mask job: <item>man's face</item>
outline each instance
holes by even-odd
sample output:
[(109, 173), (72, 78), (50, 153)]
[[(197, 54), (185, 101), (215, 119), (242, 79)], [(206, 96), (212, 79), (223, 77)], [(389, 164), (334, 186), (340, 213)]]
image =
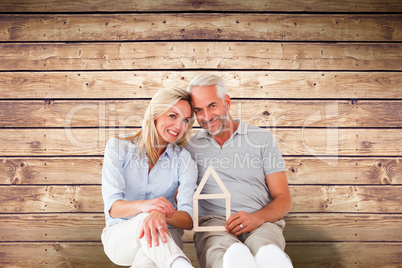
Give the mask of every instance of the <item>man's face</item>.
[(225, 128), (229, 119), (229, 115), (228, 111), (230, 107), (230, 98), (227, 94), (224, 100), (218, 97), (216, 88), (213, 84), (212, 86), (193, 87), (191, 91), (191, 97), (194, 104), (196, 118), (200, 126), (206, 130), (212, 137), (222, 132)]

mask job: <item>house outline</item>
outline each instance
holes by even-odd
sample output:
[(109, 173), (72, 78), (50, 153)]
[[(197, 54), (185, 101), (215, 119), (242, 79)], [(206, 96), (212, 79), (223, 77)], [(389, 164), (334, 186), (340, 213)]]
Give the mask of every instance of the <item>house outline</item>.
[[(199, 199), (217, 199), (226, 198), (226, 221), (228, 220), (231, 214), (230, 200), (231, 196), (229, 192), (212, 166), (209, 166), (204, 175), (198, 187), (193, 196), (193, 218), (194, 222), (193, 227), (194, 231), (202, 232), (203, 231), (224, 231), (226, 230), (224, 226), (199, 226), (199, 222), (198, 203)], [(215, 180), (222, 191), (222, 193), (218, 194), (200, 194), (210, 176), (211, 174)]]

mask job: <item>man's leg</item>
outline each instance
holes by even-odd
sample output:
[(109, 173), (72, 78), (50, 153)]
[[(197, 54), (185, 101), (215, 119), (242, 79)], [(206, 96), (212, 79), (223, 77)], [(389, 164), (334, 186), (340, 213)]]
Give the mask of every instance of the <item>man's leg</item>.
[(251, 253), (248, 247), (242, 243), (233, 243), (227, 250), (223, 257), (223, 268), (258, 268), (254, 257)]
[(183, 249), (183, 244), (182, 237), (184, 233), (185, 232), (181, 229), (171, 228), (169, 228), (169, 232), (171, 236), (175, 242), (179, 247), (182, 251)]
[[(291, 264), (290, 258), (285, 254), (284, 249), (286, 244), (285, 239), (283, 235), (283, 229), (286, 223), (282, 220), (274, 223), (266, 223), (262, 225), (254, 231), (240, 236), (241, 240), (243, 240), (245, 245), (248, 247), (255, 257), (258, 253), (258, 258), (256, 258), (257, 264), (264, 262), (264, 258), (271, 258), (271, 256), (277, 254), (279, 261), (280, 259), (285, 260), (286, 258), (285, 264), (288, 260)], [(265, 255), (261, 252), (260, 249), (264, 251)], [(268, 253), (273, 251), (275, 254)]]
[[(240, 242), (237, 237), (228, 233), (224, 231), (220, 231), (218, 232), (195, 232), (194, 238), (197, 254), (198, 260), (202, 268), (223, 268), (223, 257), (229, 247), (236, 242)], [(225, 217), (213, 216), (204, 216), (199, 218), (199, 226), (215, 226), (224, 225), (226, 221)]]

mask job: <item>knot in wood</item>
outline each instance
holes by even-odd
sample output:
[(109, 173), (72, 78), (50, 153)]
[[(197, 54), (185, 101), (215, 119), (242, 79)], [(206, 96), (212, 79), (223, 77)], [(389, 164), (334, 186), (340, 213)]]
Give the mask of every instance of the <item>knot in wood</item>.
[(199, 9), (202, 5), (203, 3), (199, 1), (193, 1), (195, 2), (191, 2), (193, 3), (191, 4), (194, 9)]
[(62, 250), (62, 246), (58, 243), (57, 243), (53, 245), (54, 249), (57, 251), (58, 251)]

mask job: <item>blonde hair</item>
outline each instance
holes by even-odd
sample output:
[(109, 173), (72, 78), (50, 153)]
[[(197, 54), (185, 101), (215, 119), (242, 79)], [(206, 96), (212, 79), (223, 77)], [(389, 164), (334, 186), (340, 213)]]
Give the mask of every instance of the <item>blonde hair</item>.
[[(139, 156), (145, 151), (151, 164), (155, 164), (158, 160), (159, 156), (157, 152), (157, 147), (159, 143), (159, 136), (156, 129), (155, 120), (166, 112), (181, 100), (185, 100), (190, 104), (191, 110), (191, 118), (188, 125), (188, 130), (191, 129), (194, 121), (194, 108), (189, 94), (186, 90), (178, 88), (171, 89), (161, 89), (153, 96), (145, 113), (141, 128), (138, 132), (131, 136), (122, 138), (119, 139), (129, 140), (139, 147)], [(175, 144), (182, 147), (188, 144), (191, 136), (191, 132), (187, 131)]]

